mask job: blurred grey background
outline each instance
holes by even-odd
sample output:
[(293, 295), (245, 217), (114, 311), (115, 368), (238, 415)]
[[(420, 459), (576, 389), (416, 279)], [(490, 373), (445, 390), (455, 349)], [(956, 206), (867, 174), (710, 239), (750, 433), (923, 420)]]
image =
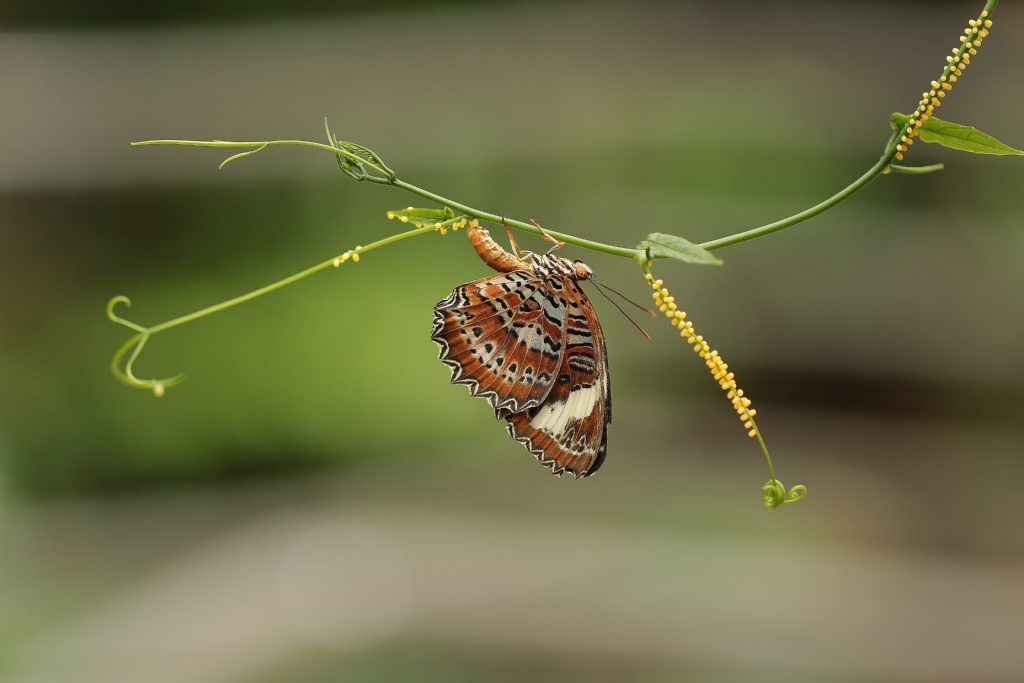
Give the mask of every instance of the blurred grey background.
[[(460, 232), (409, 239), (250, 303), (154, 337), (136, 366), (140, 376), (189, 375), (161, 399), (114, 382), (107, 363), (128, 334), (102, 315), (111, 295), (131, 296), (130, 319), (151, 325), (258, 287), (399, 229), (384, 213), (424, 201), (346, 178), (327, 153), (273, 148), (219, 170), (220, 151), (127, 146), (133, 139), (322, 139), (325, 115), (337, 136), (374, 148), (403, 179), (471, 205), (629, 247), (654, 230), (706, 241), (784, 217), (835, 193), (873, 164), (889, 134), (888, 114), (911, 109), (980, 3), (389, 2), (385, 3), (11, 3), (0, 9), (0, 675), (5, 681), (300, 682), (338, 681), (1014, 681), (1024, 679), (1024, 460), (1024, 302), (1024, 164), (1015, 158), (977, 157), (917, 144), (907, 162), (948, 164), (938, 175), (884, 176), (838, 209), (777, 235), (720, 251), (721, 269), (660, 262), (655, 269), (751, 395), (782, 482), (809, 486), (808, 499), (770, 514), (758, 499), (767, 468), (703, 366), (660, 320), (647, 343), (605, 300), (595, 300), (608, 338), (616, 405), (607, 464), (592, 480), (564, 481), (549, 476), (462, 387), (452, 387), (429, 339), (432, 306), (458, 284), (486, 274)], [(939, 113), (1024, 148), (1024, 7), (1002, 2), (992, 34)], [(614, 287), (643, 302), (650, 294), (632, 263), (567, 247)]]

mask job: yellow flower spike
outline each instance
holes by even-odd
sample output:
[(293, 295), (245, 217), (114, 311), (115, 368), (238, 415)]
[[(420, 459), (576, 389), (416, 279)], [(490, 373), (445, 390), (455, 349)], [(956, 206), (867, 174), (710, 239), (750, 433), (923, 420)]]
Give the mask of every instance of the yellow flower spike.
[(753, 419), (756, 411), (750, 408), (751, 402), (737, 386), (734, 373), (728, 371), (728, 367), (717, 350), (713, 350), (703, 336), (694, 334), (692, 322), (685, 320), (687, 315), (684, 311), (676, 310), (675, 298), (670, 295), (662, 280), (655, 280), (652, 274), (645, 272), (645, 276), (654, 291), (652, 297), (658, 302), (673, 326), (678, 327), (681, 335), (705, 361), (710, 373), (730, 400), (751, 438), (757, 438), (764, 454), (772, 477), (762, 488), (762, 501), (768, 509), (775, 509), (786, 503), (802, 499), (807, 493), (806, 487), (798, 485), (788, 491), (775, 477), (773, 466), (766, 446)]
[(946, 66), (938, 79), (930, 82), (931, 90), (923, 94), (924, 99), (920, 102), (917, 110), (906, 125), (906, 129), (895, 149), (895, 159), (902, 160), (903, 154), (912, 142), (917, 129), (931, 116), (935, 108), (941, 105), (941, 100), (962, 75), (972, 56), (977, 54), (977, 49), (987, 35), (992, 21), (986, 18), (988, 13), (983, 11), (981, 19), (971, 19), (969, 25), (958, 38), (960, 45), (951, 49), (951, 54), (946, 55)]

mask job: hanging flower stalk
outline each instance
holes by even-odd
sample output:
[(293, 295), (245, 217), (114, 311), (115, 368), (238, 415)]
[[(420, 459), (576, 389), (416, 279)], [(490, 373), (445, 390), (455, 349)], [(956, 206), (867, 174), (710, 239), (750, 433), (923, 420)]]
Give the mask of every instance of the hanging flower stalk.
[(754, 419), (757, 411), (751, 407), (751, 401), (738, 386), (735, 377), (717, 350), (713, 350), (703, 336), (696, 334), (693, 323), (687, 319), (687, 313), (679, 308), (661, 279), (655, 279), (649, 271), (644, 274), (654, 291), (652, 295), (658, 307), (670, 320), (672, 325), (680, 330), (680, 334), (704, 360), (714, 378), (730, 400), (750, 438), (757, 438), (764, 453), (769, 469), (771, 478), (762, 489), (762, 499), (767, 509), (775, 509), (785, 503), (795, 502), (806, 496), (807, 490), (803, 485), (794, 486), (788, 493), (782, 483), (777, 480), (768, 450)]

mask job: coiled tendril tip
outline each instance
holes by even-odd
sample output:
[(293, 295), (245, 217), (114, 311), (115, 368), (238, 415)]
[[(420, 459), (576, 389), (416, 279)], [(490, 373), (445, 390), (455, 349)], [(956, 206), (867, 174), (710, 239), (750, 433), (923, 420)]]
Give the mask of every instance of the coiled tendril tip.
[[(163, 396), (166, 388), (181, 383), (186, 378), (183, 373), (170, 378), (141, 380), (134, 376), (132, 366), (152, 332), (151, 328), (146, 328), (119, 317), (114, 312), (114, 307), (119, 303), (123, 303), (130, 308), (131, 304), (129, 297), (118, 295), (108, 301), (106, 308), (107, 317), (114, 322), (139, 332), (122, 345), (114, 355), (111, 362), (111, 370), (116, 379), (131, 387), (143, 389), (150, 389), (157, 398)], [(131, 350), (132, 352), (122, 370), (121, 365), (122, 358)]]
[(804, 498), (807, 494), (807, 488), (802, 485), (795, 486), (787, 492), (784, 485), (776, 479), (771, 479), (762, 487), (762, 500), (764, 504), (769, 510), (773, 510), (786, 503), (794, 502)]

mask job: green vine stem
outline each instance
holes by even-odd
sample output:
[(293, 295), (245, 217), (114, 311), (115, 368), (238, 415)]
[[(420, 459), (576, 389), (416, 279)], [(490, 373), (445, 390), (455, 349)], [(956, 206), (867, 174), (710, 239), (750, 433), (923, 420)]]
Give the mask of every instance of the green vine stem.
[(899, 133), (894, 133), (890, 138), (879, 161), (859, 178), (848, 186), (828, 199), (808, 209), (787, 218), (750, 230), (700, 244), (702, 248), (711, 251), (765, 236), (800, 223), (816, 216), (840, 203), (862, 189), (877, 177), (885, 172), (896, 154), (896, 143)]

